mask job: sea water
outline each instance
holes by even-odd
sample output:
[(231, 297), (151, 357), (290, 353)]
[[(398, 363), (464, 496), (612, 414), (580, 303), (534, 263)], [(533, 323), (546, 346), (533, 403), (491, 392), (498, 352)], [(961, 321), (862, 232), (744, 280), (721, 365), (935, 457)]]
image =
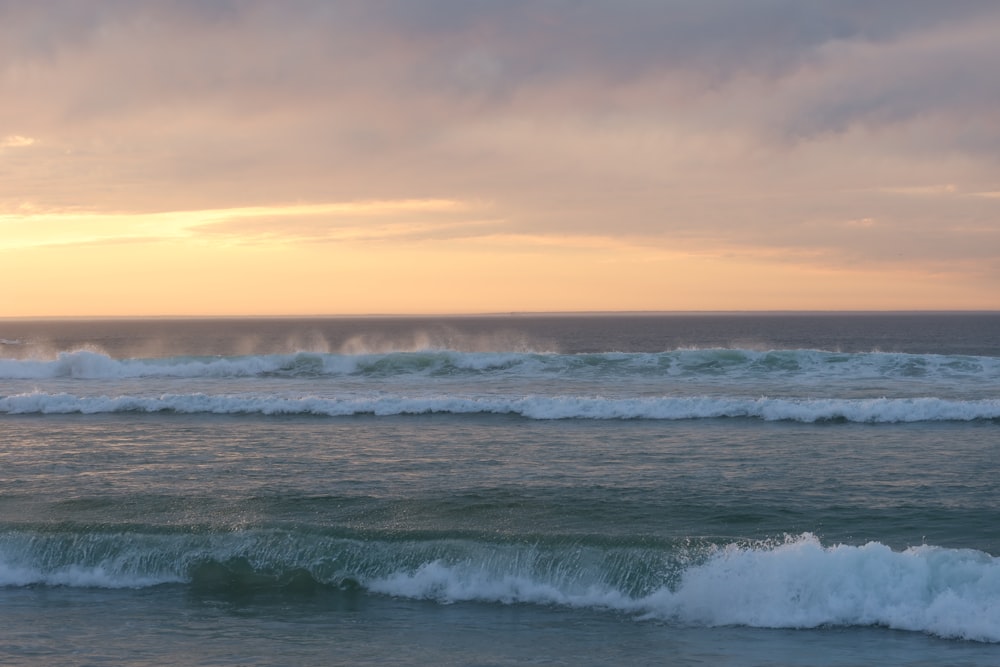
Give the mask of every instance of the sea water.
[(11, 665), (647, 664), (688, 665), (997, 665), (1000, 656), (1000, 314), (677, 314), (664, 315), (206, 320), (0, 321), (0, 664)]

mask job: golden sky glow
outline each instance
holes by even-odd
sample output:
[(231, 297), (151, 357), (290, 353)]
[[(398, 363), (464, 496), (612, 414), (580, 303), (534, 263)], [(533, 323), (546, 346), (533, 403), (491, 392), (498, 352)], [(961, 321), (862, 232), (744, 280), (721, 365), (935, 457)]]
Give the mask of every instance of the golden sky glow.
[(436, 313), (577, 310), (1000, 309), (1000, 133), (996, 121), (1000, 82), (982, 63), (1000, 60), (1000, 8), (989, 6), (816, 3), (616, 3), (367, 3), (353, 2), (127, 3), (44, 0), (0, 6), (0, 316)]

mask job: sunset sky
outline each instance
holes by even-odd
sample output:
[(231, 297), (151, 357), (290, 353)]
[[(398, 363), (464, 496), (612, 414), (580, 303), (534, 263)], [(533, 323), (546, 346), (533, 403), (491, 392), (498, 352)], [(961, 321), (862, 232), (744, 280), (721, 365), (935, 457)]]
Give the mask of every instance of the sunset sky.
[(1000, 2), (744, 0), (505, 1), (459, 0), (231, 0), (0, 0), (0, 316), (242, 315), (634, 310), (1000, 309)]

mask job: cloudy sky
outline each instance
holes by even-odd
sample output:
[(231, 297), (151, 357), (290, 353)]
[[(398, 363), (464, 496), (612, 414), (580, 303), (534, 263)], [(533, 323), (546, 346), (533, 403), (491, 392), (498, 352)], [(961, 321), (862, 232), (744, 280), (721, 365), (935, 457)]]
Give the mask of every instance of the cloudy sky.
[(924, 309), (1000, 309), (1000, 2), (916, 0), (562, 0), (282, 0), (0, 0), (0, 316), (75, 315), (438, 313), (585, 310)]

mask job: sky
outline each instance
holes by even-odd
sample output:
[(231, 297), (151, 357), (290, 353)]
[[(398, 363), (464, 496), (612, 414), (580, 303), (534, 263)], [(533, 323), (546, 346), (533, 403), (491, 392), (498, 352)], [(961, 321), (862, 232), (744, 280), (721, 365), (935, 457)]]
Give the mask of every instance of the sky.
[(1000, 3), (959, 0), (532, 0), (164, 0), (0, 0), (0, 317), (189, 315), (193, 316), (679, 310), (1000, 310)]

